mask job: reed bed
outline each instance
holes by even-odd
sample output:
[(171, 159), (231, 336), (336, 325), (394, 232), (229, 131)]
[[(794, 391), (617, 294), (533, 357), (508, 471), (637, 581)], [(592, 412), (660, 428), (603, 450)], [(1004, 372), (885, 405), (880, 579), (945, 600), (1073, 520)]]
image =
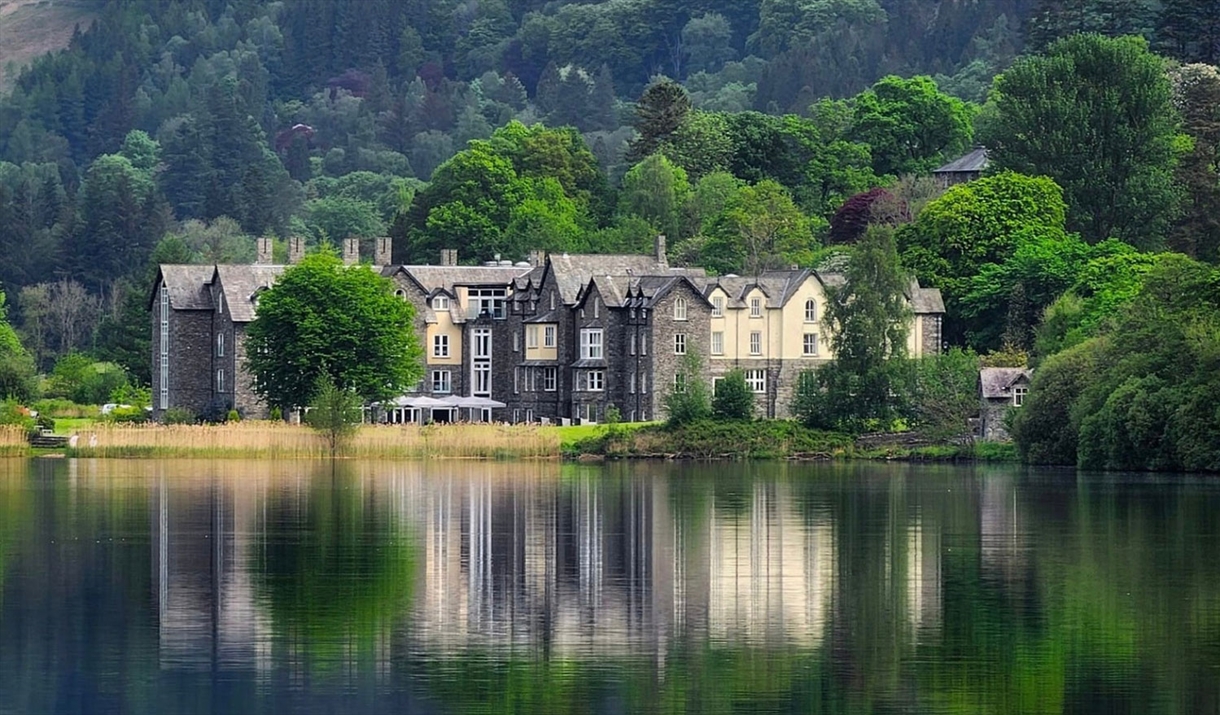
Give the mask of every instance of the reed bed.
[[(314, 459), (330, 456), (322, 437), (308, 427), (272, 422), (248, 422), (217, 425), (97, 425), (76, 433), (75, 445), (68, 448), (69, 455), (84, 457), (220, 457)], [(560, 437), (557, 428), (527, 425), (456, 424), (417, 426), (363, 425), (342, 451), (342, 457), (372, 459), (548, 459), (560, 456)]]
[(29, 446), (27, 440), (26, 431), (23, 427), (16, 425), (0, 425), (0, 457), (25, 456), (29, 451)]

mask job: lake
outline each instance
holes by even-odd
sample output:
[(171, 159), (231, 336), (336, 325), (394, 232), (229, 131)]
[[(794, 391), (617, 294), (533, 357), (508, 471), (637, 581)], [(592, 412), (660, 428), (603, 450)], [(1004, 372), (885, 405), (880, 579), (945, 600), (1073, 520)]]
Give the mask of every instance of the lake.
[(744, 464), (354, 463), (0, 459), (0, 713), (733, 713), (1220, 713), (1220, 479), (1193, 476), (1089, 475), (1015, 467), (749, 463)]

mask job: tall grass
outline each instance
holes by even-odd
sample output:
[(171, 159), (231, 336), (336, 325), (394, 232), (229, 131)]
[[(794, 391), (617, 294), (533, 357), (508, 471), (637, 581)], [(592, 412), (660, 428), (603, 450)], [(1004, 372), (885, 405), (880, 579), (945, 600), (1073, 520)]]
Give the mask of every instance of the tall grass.
[(29, 450), (25, 429), (18, 425), (0, 425), (0, 456), (10, 457), (15, 456), (25, 456)]
[[(142, 425), (100, 424), (77, 432), (75, 445), (68, 448), (69, 455), (85, 457), (228, 457), (306, 459), (328, 457), (329, 451), (322, 436), (307, 427), (273, 422), (248, 422), (217, 425)], [(365, 425), (342, 451), (342, 456), (355, 458), (420, 459), (438, 458), (501, 459), (534, 459), (559, 457), (560, 438), (556, 428), (524, 425), (456, 424), (452, 425), (405, 426)]]

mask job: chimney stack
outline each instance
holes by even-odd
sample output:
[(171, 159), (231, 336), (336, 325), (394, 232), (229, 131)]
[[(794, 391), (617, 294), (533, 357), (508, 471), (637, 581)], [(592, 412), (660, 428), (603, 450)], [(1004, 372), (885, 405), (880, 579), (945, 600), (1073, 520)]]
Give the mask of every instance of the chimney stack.
[(288, 239), (289, 264), (299, 264), (305, 255), (305, 245), (304, 238), (299, 236), (293, 236)]
[(533, 267), (541, 267), (545, 262), (546, 253), (544, 251), (535, 249), (529, 252), (528, 259), (529, 264)]
[(655, 259), (658, 264), (667, 267), (666, 235), (662, 234), (657, 234), (654, 245), (655, 249)]
[(259, 237), (257, 240), (256, 264), (266, 265), (273, 263), (273, 240), (269, 237)]
[(359, 239), (355, 237), (349, 237), (344, 240), (343, 249), (343, 261), (345, 265), (353, 265), (359, 262)]
[(441, 266), (457, 266), (457, 249), (441, 249)]
[(392, 264), (392, 242), (390, 237), (377, 237), (375, 240), (374, 257), (374, 265), (378, 267), (388, 266)]

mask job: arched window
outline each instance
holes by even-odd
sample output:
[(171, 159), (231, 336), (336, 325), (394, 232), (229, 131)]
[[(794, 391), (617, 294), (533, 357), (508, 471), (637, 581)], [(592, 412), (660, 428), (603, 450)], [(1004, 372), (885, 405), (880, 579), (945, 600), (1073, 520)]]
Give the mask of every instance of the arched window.
[(217, 342), (216, 353), (217, 357), (224, 357), (225, 353), (225, 337), (224, 333), (217, 333)]
[(687, 321), (687, 304), (684, 298), (677, 298), (674, 303), (674, 320), (679, 321)]
[(405, 300), (407, 295), (403, 289), (397, 289), (393, 292), (395, 296)]
[(804, 322), (809, 323), (813, 323), (817, 322), (817, 310), (816, 301), (810, 299), (805, 302)]

